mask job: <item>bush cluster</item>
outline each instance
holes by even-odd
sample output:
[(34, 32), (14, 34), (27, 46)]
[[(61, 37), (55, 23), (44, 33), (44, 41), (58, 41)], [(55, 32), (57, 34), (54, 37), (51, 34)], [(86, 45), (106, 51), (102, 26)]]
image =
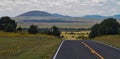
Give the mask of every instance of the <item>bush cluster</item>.
[(107, 18), (109, 19), (104, 19), (104, 21), (103, 21), (99, 24), (94, 24), (96, 25), (92, 26), (90, 35), (89, 36), (90, 38), (94, 38), (98, 36), (109, 35), (115, 35), (120, 33), (120, 25), (117, 21), (116, 19), (112, 18)]

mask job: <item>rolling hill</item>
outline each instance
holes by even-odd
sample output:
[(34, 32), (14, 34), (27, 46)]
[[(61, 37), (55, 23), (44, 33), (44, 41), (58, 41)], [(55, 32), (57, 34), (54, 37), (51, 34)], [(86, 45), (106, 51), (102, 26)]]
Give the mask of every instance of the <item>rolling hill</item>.
[(18, 17), (64, 17), (62, 18), (66, 17), (64, 18), (69, 17), (71, 16), (67, 16), (55, 13), (53, 14), (43, 11), (28, 11), (30, 12), (26, 12), (22, 14), (17, 16)]
[(99, 15), (86, 15), (81, 18), (94, 18), (98, 19), (101, 18), (102, 19), (107, 18), (107, 17)]
[(17, 16), (17, 17), (30, 16), (30, 17), (33, 16), (53, 16), (53, 15), (47, 12), (41, 11), (30, 11), (28, 12), (27, 12)]

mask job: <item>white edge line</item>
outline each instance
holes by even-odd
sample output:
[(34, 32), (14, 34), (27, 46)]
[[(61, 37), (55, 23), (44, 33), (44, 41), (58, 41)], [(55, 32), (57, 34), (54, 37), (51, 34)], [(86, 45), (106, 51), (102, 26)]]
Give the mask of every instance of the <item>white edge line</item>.
[(54, 56), (53, 59), (55, 59), (62, 45), (64, 41), (65, 40), (63, 40), (60, 45), (58, 49), (57, 50), (57, 51)]
[(93, 40), (91, 40), (98, 43), (103, 44), (110, 47), (120, 51), (120, 49), (111, 45), (105, 44), (107, 43), (100, 42)]

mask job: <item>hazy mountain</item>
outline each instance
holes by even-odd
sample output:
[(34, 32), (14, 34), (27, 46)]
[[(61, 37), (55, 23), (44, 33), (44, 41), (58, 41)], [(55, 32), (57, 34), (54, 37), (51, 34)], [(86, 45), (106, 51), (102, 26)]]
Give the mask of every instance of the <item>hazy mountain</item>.
[(119, 15), (109, 16), (112, 18), (120, 19), (120, 15), (118, 14)]
[(17, 16), (18, 17), (25, 17), (23, 16), (32, 17), (37, 17), (35, 16), (40, 17), (38, 16), (42, 17), (40, 16), (44, 17), (42, 16), (47, 17), (49, 16), (54, 17), (69, 17), (71, 16), (66, 16), (59, 14), (55, 13), (53, 14), (43, 11), (30, 11), (28, 12), (27, 12)]
[(72, 17), (70, 16), (61, 15), (59, 14), (56, 13), (52, 14), (53, 16), (58, 17)]
[[(96, 20), (94, 21), (99, 20), (104, 20), (106, 18), (115, 18), (119, 20), (120, 19), (120, 15), (118, 14), (119, 15), (109, 16), (93, 15), (86, 15), (82, 17), (75, 17), (67, 16), (55, 13), (53, 14), (43, 11), (31, 11), (24, 13), (18, 16), (13, 18), (14, 19), (19, 22), (78, 22), (80, 21), (81, 23), (81, 20), (84, 21), (82, 20), (86, 21), (91, 20), (92, 21)], [(66, 20), (67, 20), (68, 21), (66, 21)]]
[[(30, 11), (28, 12), (27, 12), (17, 16), (18, 17), (25, 17), (23, 16), (32, 17), (51, 17), (64, 18), (70, 18), (72, 16), (63, 15), (55, 13), (53, 14), (43, 11)], [(120, 15), (118, 13), (117, 15), (109, 16), (95, 15), (86, 15), (80, 18), (88, 18), (95, 19), (99, 19), (112, 18), (120, 19)]]
[(53, 16), (53, 15), (47, 12), (41, 11), (30, 11), (25, 13), (24, 13), (18, 16), (18, 17), (27, 16)]
[(95, 19), (102, 18), (107, 18), (105, 16), (97, 15), (86, 15), (81, 18), (97, 18)]
[(112, 18), (120, 19), (120, 15), (118, 14), (116, 15), (111, 16), (107, 16), (95, 15), (86, 15), (81, 18), (88, 18), (99, 19)]

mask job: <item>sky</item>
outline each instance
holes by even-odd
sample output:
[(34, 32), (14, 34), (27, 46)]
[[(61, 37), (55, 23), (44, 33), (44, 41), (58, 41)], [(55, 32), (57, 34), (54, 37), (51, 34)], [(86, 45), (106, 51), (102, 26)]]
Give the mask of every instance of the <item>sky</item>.
[(93, 15), (100, 15), (109, 16), (117, 14), (120, 14), (120, 0), (0, 0), (0, 16), (9, 16), (13, 17), (26, 12), (31, 11), (45, 11), (51, 13), (56, 13), (64, 15), (75, 16)]

